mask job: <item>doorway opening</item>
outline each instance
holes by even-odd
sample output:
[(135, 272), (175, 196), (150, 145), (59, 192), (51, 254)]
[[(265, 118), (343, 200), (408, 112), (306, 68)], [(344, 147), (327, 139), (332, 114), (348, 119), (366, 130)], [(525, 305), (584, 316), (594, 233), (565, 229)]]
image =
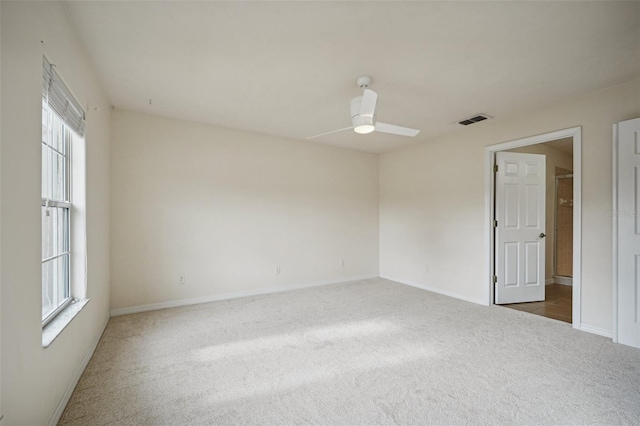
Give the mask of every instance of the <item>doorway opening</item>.
[[(485, 267), (487, 274), (485, 293), (487, 305), (499, 304), (514, 309), (571, 323), (574, 328), (581, 328), (580, 295), (581, 219), (581, 129), (578, 127), (485, 147), (485, 161), (487, 168), (485, 183), (486, 244)], [(530, 178), (541, 170), (538, 184)], [(499, 162), (503, 170), (498, 171)]]

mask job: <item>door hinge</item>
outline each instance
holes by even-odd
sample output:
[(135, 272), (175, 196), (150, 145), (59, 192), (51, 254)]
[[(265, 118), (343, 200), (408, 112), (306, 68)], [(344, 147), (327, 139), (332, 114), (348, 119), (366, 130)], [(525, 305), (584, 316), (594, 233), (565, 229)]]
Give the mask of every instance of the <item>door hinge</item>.
[(497, 283), (498, 279), (497, 280), (497, 276), (494, 275), (493, 280), (494, 283)]
[(498, 164), (494, 165), (494, 172), (498, 172), (498, 165), (496, 165)]
[(496, 220), (494, 220), (493, 224), (494, 228), (497, 228), (498, 226), (498, 221)]

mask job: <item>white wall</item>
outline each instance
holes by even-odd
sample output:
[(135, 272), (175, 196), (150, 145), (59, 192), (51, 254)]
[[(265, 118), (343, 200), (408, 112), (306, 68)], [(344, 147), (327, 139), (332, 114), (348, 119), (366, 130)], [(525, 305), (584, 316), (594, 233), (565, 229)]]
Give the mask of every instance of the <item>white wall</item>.
[(583, 155), (582, 203), (583, 207), (582, 322), (604, 330), (612, 330), (612, 241), (611, 218), (605, 214), (612, 204), (612, 123), (640, 116), (640, 79), (573, 99), (514, 118), (481, 123), (401, 150), (383, 154), (380, 160), (380, 275), (430, 286), (482, 303), (484, 280), (484, 147), (525, 137), (582, 125)]
[[(378, 275), (378, 155), (267, 136), (130, 112), (115, 111), (112, 118), (111, 211), (112, 309), (117, 309), (184, 299), (205, 297), (245, 291), (258, 291), (273, 288)], [(177, 285), (180, 274), (186, 275), (186, 285)], [(275, 266), (281, 266), (281, 275), (275, 275)], [(345, 268), (340, 267), (340, 259), (345, 260)]]
[[(5, 425), (43, 425), (48, 423), (75, 378), (82, 361), (101, 332), (108, 318), (109, 296), (109, 237), (108, 193), (110, 112), (107, 100), (70, 28), (59, 2), (2, 2), (1, 17), (2, 154), (0, 163), (2, 200), (0, 230), (2, 237), (0, 251), (1, 269), (2, 405)], [(86, 137), (87, 183), (88, 297), (92, 300), (46, 350), (42, 346), (41, 313), (41, 238), (40, 209), (42, 56), (44, 52), (57, 65), (57, 69), (83, 106), (89, 105)]]
[(545, 230), (546, 237), (545, 242), (545, 276), (546, 280), (553, 279), (554, 270), (555, 230), (555, 222), (556, 218), (555, 211), (555, 194), (556, 190), (555, 185), (555, 171), (556, 167), (573, 170), (573, 159), (571, 155), (551, 147), (543, 144), (534, 145), (511, 149), (506, 151), (546, 155), (546, 189), (545, 212), (546, 225)]

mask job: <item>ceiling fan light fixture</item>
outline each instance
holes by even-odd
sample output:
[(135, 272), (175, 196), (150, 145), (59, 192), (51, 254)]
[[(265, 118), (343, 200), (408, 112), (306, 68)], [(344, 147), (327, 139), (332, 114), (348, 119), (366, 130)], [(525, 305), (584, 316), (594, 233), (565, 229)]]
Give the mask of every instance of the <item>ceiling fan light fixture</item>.
[(375, 130), (375, 126), (370, 124), (362, 124), (355, 127), (354, 126), (354, 131), (359, 134), (367, 134), (372, 132)]
[(361, 96), (357, 102), (352, 102), (352, 122), (354, 131), (359, 134), (367, 134), (373, 132), (375, 129), (375, 123), (373, 115), (369, 116), (361, 116), (358, 111), (354, 113), (353, 108), (355, 105), (359, 110), (361, 98)]

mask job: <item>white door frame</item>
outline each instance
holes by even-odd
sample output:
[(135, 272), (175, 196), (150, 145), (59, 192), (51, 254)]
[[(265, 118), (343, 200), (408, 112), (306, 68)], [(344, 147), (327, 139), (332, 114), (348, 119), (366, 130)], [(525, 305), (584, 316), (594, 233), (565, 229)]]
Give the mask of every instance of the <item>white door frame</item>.
[(485, 147), (485, 256), (484, 303), (489, 306), (494, 304), (494, 285), (493, 278), (495, 274), (494, 268), (495, 260), (493, 222), (495, 215), (495, 176), (494, 169), (496, 152), (525, 146), (533, 145), (569, 137), (573, 137), (573, 169), (574, 179), (573, 196), (574, 200), (573, 211), (573, 258), (572, 303), (572, 320), (573, 328), (581, 329), (581, 282), (582, 234), (581, 219), (582, 215), (581, 192), (582, 181), (581, 162), (581, 127), (575, 127), (544, 134), (528, 137)]

